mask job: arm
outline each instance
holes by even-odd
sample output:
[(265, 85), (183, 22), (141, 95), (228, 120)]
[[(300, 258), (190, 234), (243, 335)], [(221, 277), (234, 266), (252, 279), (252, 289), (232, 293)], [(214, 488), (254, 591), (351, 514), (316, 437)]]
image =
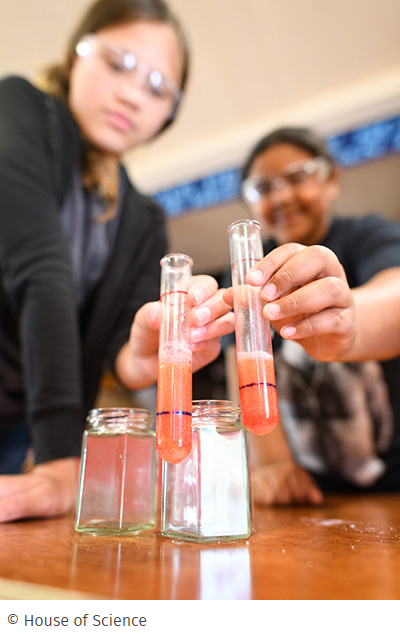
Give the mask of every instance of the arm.
[[(10, 318), (18, 327), (18, 342), (21, 365), (23, 370), (26, 412), (31, 427), (36, 463), (79, 454), (82, 428), (84, 420), (81, 405), (79, 331), (69, 253), (59, 217), (59, 191), (56, 183), (52, 151), (49, 139), (48, 113), (42, 95), (26, 82), (14, 78), (0, 83), (0, 196), (1, 203), (0, 237), (1, 284)], [(2, 414), (6, 417), (7, 395), (6, 403), (2, 405)], [(3, 322), (1, 329), (6, 338), (8, 333)]]
[[(18, 326), (20, 360), (23, 369), (27, 419), (31, 425), (36, 465), (29, 474), (0, 477), (0, 522), (23, 517), (50, 516), (68, 511), (75, 502), (75, 489), (84, 417), (81, 404), (79, 335), (69, 254), (59, 218), (59, 184), (54, 177), (54, 158), (49, 140), (52, 136), (48, 126), (47, 111), (39, 92), (22, 80), (11, 79), (0, 82), (0, 240), (1, 290), (10, 320)], [(3, 393), (2, 416), (7, 417), (7, 394)], [(2, 337), (8, 337), (7, 326), (1, 323)], [(70, 145), (73, 134), (66, 117), (65, 123), (69, 131)], [(0, 380), (0, 394), (5, 384)], [(74, 159), (71, 152), (66, 158)]]
[(400, 355), (400, 267), (387, 269), (376, 275), (367, 283), (357, 288), (352, 291), (355, 304), (356, 316), (356, 337), (350, 350), (341, 357), (341, 361), (360, 361), (368, 359), (384, 360)]

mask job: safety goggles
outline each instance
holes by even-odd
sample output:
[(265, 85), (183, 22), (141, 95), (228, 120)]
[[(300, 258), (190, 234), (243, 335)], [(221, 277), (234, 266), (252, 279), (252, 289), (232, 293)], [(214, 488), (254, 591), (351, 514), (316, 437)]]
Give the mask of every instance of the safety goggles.
[(167, 104), (172, 110), (175, 109), (182, 96), (182, 91), (175, 83), (166, 78), (159, 70), (150, 68), (148, 65), (139, 60), (134, 53), (116, 45), (112, 45), (105, 42), (94, 34), (87, 34), (78, 43), (75, 50), (79, 58), (84, 59), (97, 58), (103, 63), (103, 69), (110, 77), (123, 79), (130, 78), (142, 87), (145, 93), (147, 98)]
[(243, 181), (241, 186), (243, 198), (248, 202), (253, 204), (259, 202), (261, 198), (270, 196), (276, 190), (288, 187), (295, 188), (307, 183), (314, 179), (318, 179), (322, 182), (328, 178), (330, 170), (328, 162), (322, 157), (319, 156), (312, 159), (297, 162), (290, 164), (282, 174), (271, 178), (255, 175), (250, 176)]

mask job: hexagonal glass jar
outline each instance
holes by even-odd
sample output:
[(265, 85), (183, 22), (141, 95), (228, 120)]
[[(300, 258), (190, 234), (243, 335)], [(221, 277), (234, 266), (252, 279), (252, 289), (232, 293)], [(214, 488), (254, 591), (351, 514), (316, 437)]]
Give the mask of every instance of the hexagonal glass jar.
[(192, 422), (192, 449), (190, 455), (178, 464), (163, 462), (161, 524), (161, 531), (163, 535), (179, 539), (199, 542), (224, 541), (248, 538), (252, 531), (252, 511), (250, 487), (249, 461), (246, 437), (246, 432), (240, 421), (240, 409), (237, 403), (227, 401), (193, 401)]

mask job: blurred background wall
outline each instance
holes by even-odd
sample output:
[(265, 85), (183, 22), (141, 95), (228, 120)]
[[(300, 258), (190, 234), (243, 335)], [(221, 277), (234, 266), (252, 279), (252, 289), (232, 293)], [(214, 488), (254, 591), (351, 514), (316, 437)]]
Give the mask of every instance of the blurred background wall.
[[(338, 203), (338, 213), (363, 213), (372, 210), (400, 218), (400, 2), (396, 0), (187, 0), (170, 0), (188, 35), (191, 52), (191, 74), (186, 96), (177, 122), (166, 134), (146, 148), (138, 149), (126, 158), (127, 169), (139, 187), (151, 194), (158, 193), (169, 214), (171, 249), (190, 253), (195, 262), (195, 270), (217, 273), (227, 265), (228, 250), (226, 229), (229, 223), (249, 215), (237, 197), (237, 170), (253, 142), (274, 126), (288, 123), (312, 125), (333, 140), (343, 167), (342, 196)], [(91, 3), (87, 0), (0, 0), (0, 75), (18, 73), (32, 78), (45, 65), (61, 57), (67, 38), (84, 9)]]
[[(189, 253), (194, 259), (196, 272), (208, 272), (218, 276), (228, 264), (227, 226), (236, 219), (248, 217), (249, 213), (238, 198), (238, 170), (251, 145), (272, 127), (287, 124), (311, 125), (327, 136), (342, 167), (342, 194), (337, 203), (337, 213), (362, 214), (372, 210), (400, 219), (400, 0), (208, 0), (170, 0), (188, 35), (191, 52), (191, 76), (178, 121), (163, 137), (126, 157), (126, 166), (136, 184), (145, 192), (156, 196), (167, 208), (171, 250)], [(0, 75), (17, 73), (33, 78), (42, 67), (60, 58), (66, 40), (84, 9), (91, 3), (87, 0), (0, 0)]]

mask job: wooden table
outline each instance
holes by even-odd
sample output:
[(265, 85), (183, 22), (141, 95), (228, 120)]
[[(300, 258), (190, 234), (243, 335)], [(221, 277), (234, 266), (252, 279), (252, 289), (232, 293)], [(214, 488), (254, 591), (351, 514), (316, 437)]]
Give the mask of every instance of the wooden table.
[(78, 534), (73, 530), (73, 517), (25, 521), (0, 525), (0, 597), (20, 599), (77, 599), (103, 597), (110, 599), (289, 599), (400, 599), (400, 498), (396, 495), (357, 497), (329, 496), (326, 504), (318, 509), (309, 507), (289, 508), (255, 509), (255, 531), (249, 540), (231, 543), (202, 545), (179, 542), (162, 537), (158, 531), (123, 538), (101, 537)]

